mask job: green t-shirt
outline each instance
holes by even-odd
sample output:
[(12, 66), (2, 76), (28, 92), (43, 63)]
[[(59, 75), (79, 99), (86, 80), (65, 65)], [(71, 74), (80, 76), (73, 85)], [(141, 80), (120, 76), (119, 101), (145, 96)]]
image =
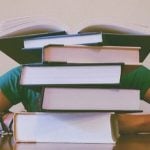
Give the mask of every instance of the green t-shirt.
[[(27, 110), (28, 111), (40, 111), (40, 109), (41, 103), (40, 105), (41, 97), (41, 88), (39, 87), (29, 87), (21, 86), (19, 83), (21, 70), (22, 66), (19, 66), (9, 71), (0, 77), (0, 88), (5, 95), (11, 102), (12, 104), (16, 104), (20, 102), (22, 102), (25, 107)], [(143, 99), (145, 93), (148, 88), (150, 88), (150, 70), (146, 68), (143, 66), (142, 66), (137, 69), (121, 77), (121, 88), (127, 88), (140, 89), (141, 91), (141, 98)]]
[(140, 93), (141, 99), (144, 99), (145, 92), (146, 92), (149, 87), (150, 89), (150, 70), (147, 68), (143, 66), (140, 67), (121, 77), (121, 87), (125, 88), (138, 89), (140, 90)]
[(21, 86), (19, 83), (21, 70), (22, 66), (19, 66), (7, 72), (3, 75), (0, 78), (0, 88), (1, 90), (5, 95), (8, 99), (9, 100), (10, 100), (12, 104), (16, 104), (20, 102), (22, 102), (27, 111), (39, 111), (40, 102), (41, 88), (39, 87), (29, 87)]

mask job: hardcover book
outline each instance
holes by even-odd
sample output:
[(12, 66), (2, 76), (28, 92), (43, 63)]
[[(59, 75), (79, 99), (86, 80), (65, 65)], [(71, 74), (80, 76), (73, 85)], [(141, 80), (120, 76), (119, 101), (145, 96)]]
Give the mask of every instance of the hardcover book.
[(133, 111), (140, 111), (140, 91), (138, 90), (132, 89), (110, 88), (82, 88), (78, 87), (74, 88), (70, 88), (56, 87), (58, 88), (50, 87), (45, 87), (43, 90), (42, 104), (41, 108), (45, 111), (96, 111), (122, 111), (126, 112)]
[(74, 45), (70, 46), (62, 45), (48, 45), (44, 47), (42, 53), (42, 62), (58, 62), (77, 63), (114, 63), (121, 62), (127, 64), (138, 64), (140, 63), (139, 56), (140, 51), (140, 47), (136, 47), (118, 46), (80, 46)]
[(95, 64), (91, 63), (81, 64), (69, 64), (65, 63), (67, 64), (57, 65), (30, 65), (24, 65), (21, 72), (20, 80), (20, 84), (23, 85), (49, 85), (53, 86), (58, 85), (64, 86), (63, 85), (89, 85), (101, 85), (105, 84), (107, 85), (114, 84), (119, 84), (123, 65), (122, 63), (103, 63)]
[(77, 113), (71, 112), (64, 112), (58, 113), (60, 112), (40, 113), (33, 113), (27, 112), (25, 113), (16, 113), (14, 117), (14, 137), (16, 142), (37, 142), (70, 143), (115, 143), (118, 137), (119, 137), (119, 133), (116, 116), (112, 113), (108, 112), (101, 113), (103, 112), (97, 112), (93, 113), (87, 112), (75, 112)]

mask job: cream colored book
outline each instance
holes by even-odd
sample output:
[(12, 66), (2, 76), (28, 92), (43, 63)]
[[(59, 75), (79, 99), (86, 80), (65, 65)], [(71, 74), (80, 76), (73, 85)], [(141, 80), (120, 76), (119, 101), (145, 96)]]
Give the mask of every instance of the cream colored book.
[(25, 113), (16, 113), (14, 116), (14, 138), (16, 142), (45, 142), (66, 143), (115, 143), (117, 139), (119, 136), (118, 127), (116, 117), (113, 113), (109, 112), (63, 112), (37, 113), (33, 113), (27, 112)]
[(97, 111), (101, 110), (106, 111), (136, 111), (140, 110), (140, 91), (138, 90), (133, 89), (105, 88), (106, 87), (100, 88), (66, 88), (58, 87), (60, 88), (49, 87), (45, 87), (43, 92), (42, 105), (42, 109), (51, 111), (52, 110), (73, 110), (78, 111), (82, 110), (83, 111)]
[(115, 85), (120, 83), (120, 79), (122, 71), (122, 68), (123, 64), (121, 63), (94, 63), (86, 64), (88, 63), (76, 64), (68, 64), (64, 63), (66, 64), (52, 65), (32, 65), (34, 64), (28, 65), (24, 65), (21, 72), (20, 79), (20, 84), (23, 85), (47, 85), (51, 86), (56, 85), (62, 85), (60, 86), (67, 85), (103, 85), (103, 84), (107, 85), (111, 85), (111, 84)]
[(142, 48), (138, 47), (120, 46), (81, 46), (77, 45), (72, 46), (62, 45), (48, 45), (43, 48), (42, 56), (43, 62), (58, 62), (77, 63), (114, 63), (121, 62), (127, 64), (139, 64), (139, 60), (140, 54), (139, 56), (140, 50)]

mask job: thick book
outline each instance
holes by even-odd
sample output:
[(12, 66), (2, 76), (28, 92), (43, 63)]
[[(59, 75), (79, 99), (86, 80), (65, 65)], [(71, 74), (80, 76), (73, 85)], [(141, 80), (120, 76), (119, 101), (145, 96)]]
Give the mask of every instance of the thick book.
[(140, 91), (135, 89), (131, 89), (111, 88), (78, 88), (80, 87), (74, 88), (64, 88), (60, 87), (55, 88), (51, 87), (45, 87), (43, 90), (42, 104), (41, 107), (44, 111), (125, 111), (140, 111)]
[(121, 63), (101, 63), (97, 64), (93, 63), (70, 64), (65, 63), (67, 64), (51, 65), (24, 65), (22, 68), (20, 79), (20, 84), (23, 85), (49, 85), (53, 86), (58, 85), (88, 85), (86, 86), (91, 85), (115, 84), (119, 84), (122, 71), (122, 68), (123, 64)]
[(122, 62), (126, 64), (136, 64), (140, 63), (139, 56), (140, 51), (140, 47), (136, 47), (118, 46), (84, 46), (74, 45), (70, 46), (62, 45), (48, 45), (44, 47), (42, 53), (42, 62), (58, 62), (77, 63), (113, 63)]
[(117, 139), (119, 136), (119, 132), (116, 115), (111, 112), (77, 112), (52, 112), (46, 113), (42, 112), (36, 113), (27, 112), (25, 113), (16, 113), (14, 116), (14, 138), (16, 142), (43, 142), (64, 143), (115, 143)]

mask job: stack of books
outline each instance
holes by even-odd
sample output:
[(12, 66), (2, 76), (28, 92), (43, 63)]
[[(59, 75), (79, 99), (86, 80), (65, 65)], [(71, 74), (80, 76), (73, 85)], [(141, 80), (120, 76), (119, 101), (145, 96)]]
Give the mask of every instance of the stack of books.
[(115, 143), (119, 135), (119, 131), (117, 123), (116, 112), (131, 112), (140, 111), (140, 97), (139, 90), (131, 89), (124, 89), (119, 87), (121, 75), (126, 72), (135, 67), (139, 67), (139, 55), (140, 47), (107, 46), (88, 46), (70, 45), (66, 46), (62, 45), (48, 45), (43, 47), (42, 52), (42, 63), (38, 64), (25, 64), (23, 66), (20, 78), (20, 84), (23, 86), (41, 86), (43, 87), (41, 103), (41, 108), (42, 112), (37, 112), (33, 113), (29, 112), (23, 113), (16, 113), (14, 117), (14, 135), (16, 142), (48, 142), (83, 143)]
[(0, 42), (0, 47), (3, 52), (14, 59), (19, 63), (24, 64), (21, 74), (20, 83), (23, 86), (40, 86), (44, 89), (42, 91), (41, 108), (42, 112), (36, 112), (16, 113), (14, 117), (14, 135), (16, 142), (39, 142), (84, 143), (115, 143), (119, 135), (119, 131), (117, 122), (116, 113), (121, 112), (133, 112), (140, 111), (140, 94), (139, 90), (133, 89), (126, 89), (120, 88), (120, 79), (122, 75), (140, 66), (148, 53), (150, 35), (120, 34), (97, 32), (92, 32), (73, 34), (68, 34), (64, 31), (41, 33), (43, 34), (22, 35), (10, 37), (1, 37)]

